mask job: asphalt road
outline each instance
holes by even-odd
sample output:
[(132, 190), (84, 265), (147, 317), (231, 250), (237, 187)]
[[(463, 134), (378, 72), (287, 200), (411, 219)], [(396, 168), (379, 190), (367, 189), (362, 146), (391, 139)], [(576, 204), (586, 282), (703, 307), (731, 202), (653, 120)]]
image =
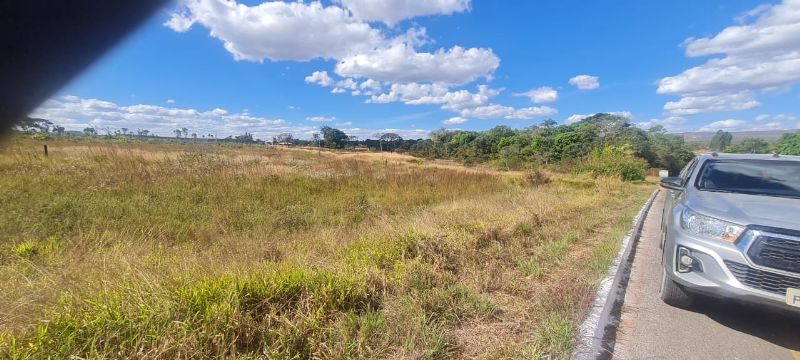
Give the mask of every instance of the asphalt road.
[(642, 234), (637, 247), (617, 333), (613, 357), (617, 359), (773, 359), (800, 360), (800, 319), (747, 306), (710, 299), (700, 298), (690, 310), (678, 309), (665, 304), (660, 299), (658, 293), (660, 282), (660, 251), (659, 247), (661, 214), (665, 191), (661, 191), (655, 200), (643, 226)]

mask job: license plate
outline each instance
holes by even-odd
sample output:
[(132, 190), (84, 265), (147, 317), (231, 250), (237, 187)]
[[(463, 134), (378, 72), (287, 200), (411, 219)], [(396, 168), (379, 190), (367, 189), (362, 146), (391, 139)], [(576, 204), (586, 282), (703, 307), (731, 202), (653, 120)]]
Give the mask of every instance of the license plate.
[(800, 307), (800, 289), (792, 288), (788, 288), (786, 294), (786, 303), (791, 306)]

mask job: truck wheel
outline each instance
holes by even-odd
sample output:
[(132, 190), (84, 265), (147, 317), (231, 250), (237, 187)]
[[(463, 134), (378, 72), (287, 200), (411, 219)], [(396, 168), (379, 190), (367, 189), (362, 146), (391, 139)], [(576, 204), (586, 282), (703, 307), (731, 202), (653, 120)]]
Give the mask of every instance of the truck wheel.
[(693, 303), (693, 295), (684, 290), (682, 287), (667, 277), (666, 270), (662, 268), (662, 280), (659, 295), (664, 303), (680, 308), (688, 308)]

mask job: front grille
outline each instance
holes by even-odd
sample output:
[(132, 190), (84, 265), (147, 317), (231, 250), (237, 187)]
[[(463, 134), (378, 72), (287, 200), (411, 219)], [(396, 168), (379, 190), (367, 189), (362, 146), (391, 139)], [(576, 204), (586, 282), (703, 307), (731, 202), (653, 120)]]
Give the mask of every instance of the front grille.
[(785, 295), (788, 288), (800, 288), (800, 278), (792, 277), (765, 271), (753, 268), (747, 265), (725, 260), (725, 263), (738, 281), (747, 286), (766, 291), (781, 295)]
[(800, 241), (786, 239), (769, 236), (760, 236), (755, 240), (748, 253), (751, 260), (758, 265), (786, 271), (800, 273)]

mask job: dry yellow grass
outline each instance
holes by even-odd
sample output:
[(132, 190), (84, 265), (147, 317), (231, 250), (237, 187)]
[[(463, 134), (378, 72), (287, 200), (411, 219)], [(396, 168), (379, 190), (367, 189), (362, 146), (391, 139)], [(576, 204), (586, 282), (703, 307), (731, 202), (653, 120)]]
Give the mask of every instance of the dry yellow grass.
[(551, 173), (552, 183), (531, 185), (524, 174), (461, 167), (448, 162), (422, 161), (398, 154), (341, 154), (304, 150), (206, 146), (51, 142), (51, 157), (38, 155), (40, 143), (16, 140), (6, 144), (0, 157), (0, 197), (6, 200), (0, 206), (0, 287), (9, 290), (0, 295), (0, 354), (34, 358), (65, 355), (152, 358), (235, 356), (239, 357), (406, 358), (525, 358), (547, 354), (562, 358), (569, 353), (575, 328), (628, 223), (653, 186)]

